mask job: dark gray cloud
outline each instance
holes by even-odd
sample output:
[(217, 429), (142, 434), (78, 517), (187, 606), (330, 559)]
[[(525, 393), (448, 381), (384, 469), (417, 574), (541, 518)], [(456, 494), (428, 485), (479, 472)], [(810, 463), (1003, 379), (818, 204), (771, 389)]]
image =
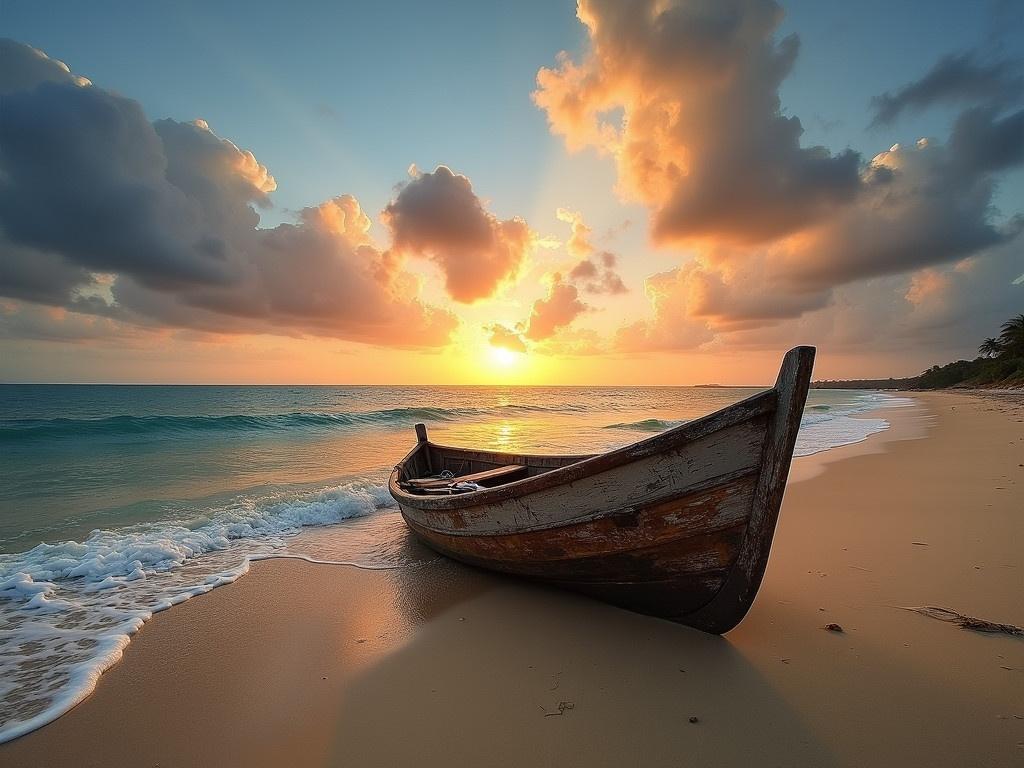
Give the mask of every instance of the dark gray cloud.
[(298, 222), (260, 230), (258, 208), (267, 206), (276, 181), (253, 154), (214, 134), (204, 122), (149, 121), (137, 102), (96, 87), (39, 51), (11, 41), (0, 41), (4, 69), (0, 82), (0, 295), (149, 327), (170, 326), (222, 333), (312, 334), (399, 346), (443, 345), (457, 322), (451, 313), (422, 303), (417, 280), (369, 240), (369, 220), (353, 197), (344, 195), (301, 212)]
[(64, 310), (32, 304), (26, 304), (0, 301), (0, 339), (57, 342), (94, 342), (101, 341), (115, 343), (122, 347), (134, 335), (142, 335), (137, 329), (106, 317), (83, 313), (70, 313)]
[(137, 103), (94, 87), (63, 83), (44, 82), (33, 88), (4, 94), (0, 136), (0, 225), (9, 239), (24, 246), (63, 254), (82, 267), (102, 271), (127, 271), (147, 283), (221, 282), (230, 278), (217, 236), (202, 231), (198, 206), (165, 178), (167, 162), (161, 141)]
[(1020, 62), (1011, 60), (981, 61), (976, 51), (944, 56), (923, 77), (904, 86), (893, 92), (887, 92), (873, 99), (872, 106), (874, 113), (871, 125), (875, 127), (891, 125), (906, 111), (921, 111), (936, 104), (983, 105), (1002, 106), (1014, 103), (1024, 95), (1024, 82)]
[(989, 109), (974, 109), (964, 113), (957, 121), (948, 144), (922, 140), (910, 147), (897, 145), (873, 159), (872, 168), (885, 173), (865, 173), (866, 187), (861, 200), (809, 232), (796, 244), (777, 253), (776, 270), (804, 290), (810, 287), (823, 288), (877, 275), (896, 274), (923, 267), (956, 261), (1014, 238), (1022, 227), (1018, 218), (999, 223), (993, 219), (992, 201), (997, 182), (995, 173), (1024, 163), (1024, 116), (1020, 111), (999, 120)]
[(0, 38), (0, 61), (3, 65), (0, 69), (0, 96), (33, 87), (45, 82), (83, 85), (88, 84), (88, 80), (71, 72), (67, 65), (30, 46), (8, 38)]
[(959, 168), (961, 175), (968, 177), (984, 173), (991, 173), (1021, 165), (1024, 161), (1024, 108), (999, 118), (997, 109), (990, 107), (978, 107), (964, 111), (957, 119), (949, 141), (951, 154)]
[(627, 293), (628, 290), (620, 276), (615, 270), (617, 259), (613, 253), (605, 251), (592, 258), (586, 258), (577, 263), (568, 273), (567, 279), (578, 284), (586, 292), (592, 294), (604, 294), (617, 295)]
[(0, 229), (0, 295), (23, 300), (58, 306), (66, 306), (73, 302), (77, 289), (92, 286), (95, 281), (92, 271), (68, 262), (62, 255), (16, 244), (6, 239)]
[(226, 285), (194, 285), (171, 292), (155, 290), (131, 279), (119, 279), (111, 290), (118, 307), (164, 325), (213, 332), (332, 336), (357, 341), (407, 347), (444, 344), (456, 322), (452, 314), (419, 301), (417, 279), (401, 270), (369, 241), (369, 221), (353, 196), (342, 196), (300, 212), (300, 223), (255, 230), (236, 249), (246, 254), (238, 280)]

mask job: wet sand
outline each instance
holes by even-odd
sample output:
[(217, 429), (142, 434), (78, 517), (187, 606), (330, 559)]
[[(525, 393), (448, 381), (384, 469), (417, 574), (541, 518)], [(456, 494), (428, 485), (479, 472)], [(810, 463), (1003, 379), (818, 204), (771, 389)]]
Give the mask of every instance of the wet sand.
[[(261, 561), (241, 580), (155, 616), (131, 643), (121, 662), (104, 674), (92, 696), (56, 722), (0, 748), (0, 765), (37, 766), (355, 765), (608, 766), (714, 765), (857, 766), (1018, 766), (1024, 764), (1024, 639), (975, 633), (899, 608), (933, 604), (991, 620), (1024, 625), (1024, 411), (1019, 396), (914, 395), (918, 406), (883, 412), (894, 428), (857, 444), (796, 462), (766, 577), (754, 608), (737, 630), (722, 638), (441, 561), (417, 569), (373, 572), (287, 560)], [(823, 629), (829, 621), (842, 625), (842, 634)]]

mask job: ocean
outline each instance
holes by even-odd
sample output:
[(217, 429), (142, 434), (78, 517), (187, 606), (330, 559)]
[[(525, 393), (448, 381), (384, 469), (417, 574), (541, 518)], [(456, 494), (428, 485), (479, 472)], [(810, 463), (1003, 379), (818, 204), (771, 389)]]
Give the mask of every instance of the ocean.
[[(89, 693), (102, 671), (117, 661), (131, 637), (153, 613), (240, 577), (255, 559), (282, 555), (353, 564), (368, 568), (427, 567), (433, 556), (413, 547), (386, 490), (387, 474), (414, 443), (412, 424), (423, 421), (436, 442), (524, 452), (593, 453), (620, 446), (713, 411), (759, 391), (755, 388), (645, 387), (607, 388), (551, 387), (184, 386), (0, 385), (0, 743), (55, 719)], [(862, 440), (888, 426), (881, 409), (909, 404), (908, 400), (877, 392), (811, 390), (797, 445), (798, 457)]]

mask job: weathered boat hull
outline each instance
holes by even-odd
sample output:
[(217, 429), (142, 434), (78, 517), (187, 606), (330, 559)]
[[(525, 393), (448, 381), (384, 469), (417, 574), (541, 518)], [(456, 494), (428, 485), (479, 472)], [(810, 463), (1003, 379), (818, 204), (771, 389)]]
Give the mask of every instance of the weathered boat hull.
[[(395, 469), (389, 486), (410, 529), (427, 545), (444, 554), (467, 563), (572, 589), (629, 609), (718, 633), (727, 632), (743, 618), (753, 601), (766, 566), (810, 378), (814, 349), (800, 346), (786, 355), (776, 387), (715, 413), (621, 449), (597, 456), (523, 456), (445, 447), (422, 441)], [(525, 464), (529, 475), (522, 480), (469, 494), (429, 497), (402, 490), (402, 479), (450, 468), (452, 472), (478, 471), (509, 464)]]

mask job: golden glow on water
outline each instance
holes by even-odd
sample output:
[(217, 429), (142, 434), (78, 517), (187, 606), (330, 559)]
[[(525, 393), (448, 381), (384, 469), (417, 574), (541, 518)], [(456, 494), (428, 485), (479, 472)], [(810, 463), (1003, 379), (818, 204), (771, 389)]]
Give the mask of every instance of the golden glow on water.
[(498, 425), (494, 441), (499, 450), (506, 451), (510, 450), (516, 443), (516, 435), (517, 429), (515, 425), (507, 422), (504, 422)]

